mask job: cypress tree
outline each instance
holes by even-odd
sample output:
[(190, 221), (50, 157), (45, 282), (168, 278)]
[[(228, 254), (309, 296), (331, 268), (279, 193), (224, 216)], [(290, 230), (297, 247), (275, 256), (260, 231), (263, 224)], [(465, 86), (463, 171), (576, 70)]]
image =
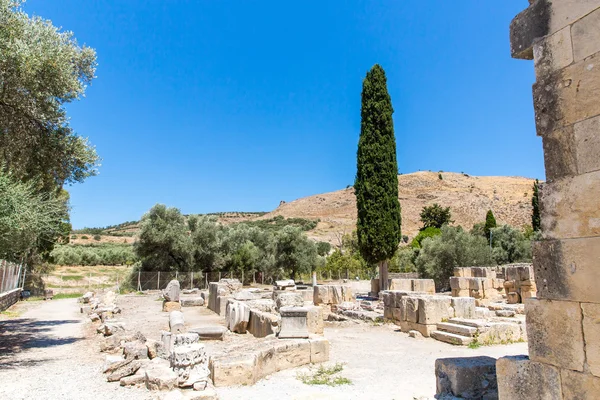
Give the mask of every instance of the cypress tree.
[(388, 285), (387, 274), (387, 261), (393, 257), (401, 239), (401, 210), (398, 198), (398, 187), (396, 147), (392, 116), (393, 110), (390, 96), (387, 89), (386, 76), (383, 68), (376, 63), (364, 78), (361, 99), (361, 130), (357, 154), (357, 173), (354, 186), (357, 203), (357, 228), (358, 242), (361, 255), (370, 264), (379, 264), (380, 282), (380, 290), (386, 290)]
[(488, 210), (487, 214), (486, 215), (486, 220), (484, 230), (486, 237), (489, 242), (490, 236), (490, 232), (492, 228), (496, 228), (497, 224), (494, 216), (492, 210)]
[(532, 227), (534, 231), (541, 231), (541, 220), (539, 206), (539, 195), (538, 190), (539, 180), (535, 180), (533, 188), (532, 205)]

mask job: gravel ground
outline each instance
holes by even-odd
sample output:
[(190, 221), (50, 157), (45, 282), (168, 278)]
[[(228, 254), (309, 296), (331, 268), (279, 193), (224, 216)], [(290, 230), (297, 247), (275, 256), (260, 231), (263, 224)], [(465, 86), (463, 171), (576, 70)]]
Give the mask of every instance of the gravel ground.
[(115, 384), (108, 384), (101, 372), (104, 356), (97, 352), (95, 340), (90, 338), (88, 325), (83, 323), (75, 298), (26, 304), (24, 312), (19, 318), (0, 320), (0, 399), (64, 399), (110, 399), (114, 400), (127, 399), (152, 399), (146, 389), (122, 388)]
[[(345, 365), (342, 375), (352, 381), (351, 385), (334, 387), (306, 385), (296, 378), (298, 374), (308, 372), (308, 367), (282, 371), (260, 381), (254, 386), (217, 388), (221, 400), (318, 399), (432, 399), (435, 393), (434, 363), (437, 358), (487, 355), (495, 358), (515, 354), (527, 354), (527, 343), (471, 349), (447, 344), (430, 339), (414, 339), (399, 331), (394, 324), (375, 325), (353, 322), (340, 324), (326, 324), (325, 333), (331, 344), (329, 365), (339, 362)], [(21, 303), (15, 308), (24, 312), (20, 318), (0, 320), (0, 399), (122, 399), (153, 399), (153, 395), (144, 388), (123, 388), (114, 383), (107, 383), (101, 371), (105, 355), (98, 352), (98, 342), (91, 323), (83, 321), (75, 299), (30, 303)], [(141, 330), (148, 338), (158, 338), (160, 329), (168, 327), (168, 315), (161, 312), (161, 302), (157, 301), (158, 295), (144, 296), (120, 296), (118, 302), (123, 310), (122, 316), (128, 327)], [(222, 324), (224, 319), (203, 308), (184, 308), (187, 326)], [(207, 350), (214, 353), (230, 342), (251, 343), (254, 339), (246, 334), (243, 338), (229, 334), (226, 341), (207, 343)]]

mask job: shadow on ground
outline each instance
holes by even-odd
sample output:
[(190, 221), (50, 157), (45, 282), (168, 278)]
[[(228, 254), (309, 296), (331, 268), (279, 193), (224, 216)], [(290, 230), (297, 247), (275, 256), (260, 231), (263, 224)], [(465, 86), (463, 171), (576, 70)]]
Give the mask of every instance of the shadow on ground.
[(53, 328), (61, 325), (72, 324), (79, 324), (80, 320), (41, 320), (22, 318), (16, 319), (0, 321), (0, 368), (23, 367), (32, 366), (49, 360), (47, 359), (39, 359), (15, 360), (14, 355), (25, 350), (37, 348), (46, 348), (65, 345), (77, 342), (81, 338), (69, 337), (60, 338), (52, 334)]

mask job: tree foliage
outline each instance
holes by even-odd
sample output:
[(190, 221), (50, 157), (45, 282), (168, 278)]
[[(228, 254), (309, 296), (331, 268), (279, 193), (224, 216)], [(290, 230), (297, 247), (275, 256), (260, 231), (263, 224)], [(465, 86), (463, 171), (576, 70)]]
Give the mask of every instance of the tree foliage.
[(503, 225), (503, 226), (492, 229), (493, 245), (493, 257), (498, 264), (504, 264), (518, 262), (531, 262), (532, 258), (531, 240), (526, 238), (523, 232), (520, 231), (509, 225)]
[(366, 261), (373, 264), (390, 259), (395, 252), (401, 239), (401, 211), (398, 196), (398, 186), (396, 148), (392, 115), (393, 111), (391, 100), (387, 87), (385, 72), (377, 63), (367, 74), (363, 82), (361, 110), (361, 130), (357, 155), (357, 173), (354, 185), (358, 211), (357, 226), (358, 240), (361, 253)]
[(532, 205), (532, 227), (535, 232), (541, 231), (541, 219), (539, 205), (539, 180), (536, 179), (533, 186)]
[(420, 231), (416, 237), (415, 237), (411, 243), (411, 247), (416, 249), (421, 248), (423, 240), (427, 238), (430, 238), (441, 234), (441, 229), (436, 227), (429, 227)]
[(446, 225), (441, 228), (441, 235), (425, 239), (422, 243), (422, 247), (417, 258), (415, 263), (419, 272), (425, 277), (434, 279), (436, 283), (436, 287), (440, 289), (449, 287), (449, 279), (453, 274), (454, 267), (461, 267), (494, 265), (494, 260), (490, 249), (485, 239), (481, 237), (472, 235), (462, 229), (462, 227), (454, 227)]
[(423, 224), (422, 229), (432, 228), (441, 228), (443, 225), (452, 223), (451, 216), (450, 207), (443, 208), (439, 204), (435, 203), (431, 206), (424, 206), (420, 214), (420, 219)]
[(276, 264), (279, 269), (288, 273), (291, 279), (295, 279), (296, 274), (309, 272), (316, 267), (317, 259), (317, 249), (315, 243), (306, 237), (299, 228), (293, 227), (286, 227), (279, 232), (276, 238), (275, 253), (275, 260)]
[(488, 241), (490, 240), (490, 232), (492, 229), (497, 227), (497, 224), (494, 216), (492, 210), (488, 210), (486, 214), (486, 218), (484, 228), (484, 234)]
[(2, 168), (9, 171), (18, 179), (33, 180), (45, 191), (58, 190), (66, 183), (83, 181), (87, 177), (96, 173), (95, 169), (98, 159), (94, 148), (83, 138), (77, 135), (69, 124), (65, 104), (83, 97), (87, 85), (93, 80), (96, 64), (95, 50), (85, 46), (79, 46), (71, 32), (62, 32), (49, 21), (38, 17), (30, 17), (21, 10), (22, 0), (0, 0), (0, 159), (3, 163)]

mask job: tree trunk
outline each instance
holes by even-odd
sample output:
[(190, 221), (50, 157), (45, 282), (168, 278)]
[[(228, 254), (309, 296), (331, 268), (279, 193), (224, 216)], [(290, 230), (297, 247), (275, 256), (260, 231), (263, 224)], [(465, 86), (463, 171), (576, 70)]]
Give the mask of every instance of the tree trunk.
[(379, 269), (380, 291), (388, 290), (389, 289), (388, 274), (388, 262), (387, 260), (385, 261), (381, 261), (379, 264)]

